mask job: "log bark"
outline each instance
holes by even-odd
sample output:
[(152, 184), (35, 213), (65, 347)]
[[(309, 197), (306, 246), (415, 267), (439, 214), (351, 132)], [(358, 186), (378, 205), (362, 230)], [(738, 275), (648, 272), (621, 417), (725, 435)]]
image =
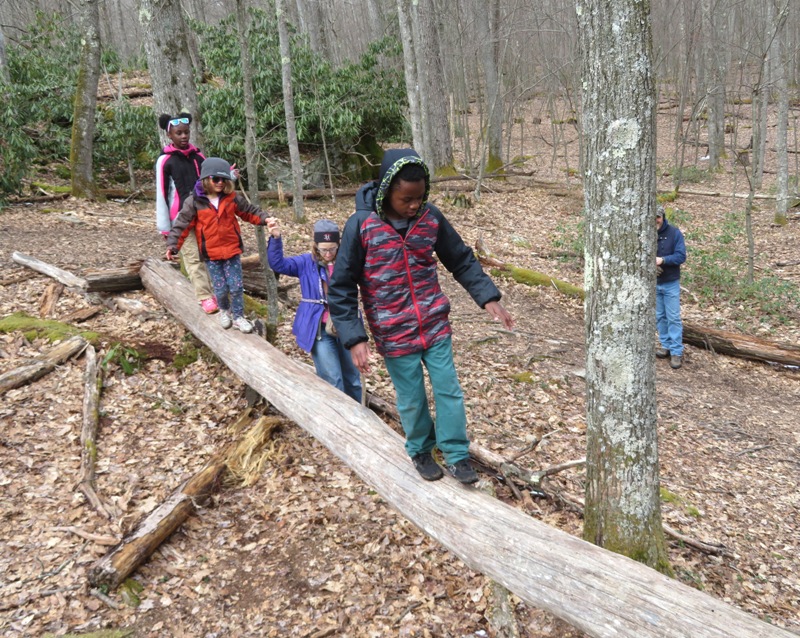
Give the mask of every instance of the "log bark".
[(95, 491), (95, 468), (97, 453), (97, 432), (99, 424), (99, 403), (102, 384), (102, 370), (98, 367), (96, 352), (92, 345), (88, 345), (86, 351), (86, 368), (84, 377), (83, 421), (80, 440), (81, 446), (81, 469), (78, 486), (90, 504), (96, 511), (107, 519), (112, 518)]
[(87, 344), (86, 340), (79, 336), (73, 336), (56, 345), (47, 353), (29, 363), (8, 371), (0, 376), (0, 395), (14, 388), (20, 387), (36, 380), (49, 373), (58, 365), (83, 351)]
[(59, 299), (64, 289), (63, 283), (53, 282), (46, 287), (40, 301), (40, 318), (46, 318), (52, 314)]
[(800, 367), (800, 346), (784, 343), (770, 341), (747, 335), (708, 328), (684, 322), (683, 327), (683, 342), (722, 354), (763, 362), (769, 362)]
[(84, 278), (86, 282), (86, 292), (118, 292), (141, 289), (142, 285), (139, 273), (142, 261), (138, 261), (126, 266), (107, 269), (89, 269), (84, 272)]
[[(214, 319), (204, 315), (196, 304), (190, 284), (165, 264), (147, 259), (141, 271), (144, 286), (198, 338), (206, 344), (237, 376), (267, 399), (277, 409), (317, 438), (404, 516), (467, 564), (503, 585), (527, 603), (550, 612), (593, 637), (662, 638), (666, 636), (691, 636), (695, 638), (788, 638), (793, 634), (764, 622), (705, 593), (671, 579), (639, 563), (607, 551), (540, 522), (511, 507), (449, 478), (431, 484), (421, 481), (404, 451), (402, 439), (368, 409), (347, 397), (257, 336), (222, 330)], [(324, 415), (316, 407), (327, 405)]]
[(82, 278), (78, 277), (71, 273), (35, 258), (15, 251), (12, 254), (12, 260), (17, 263), (31, 269), (46, 275), (58, 281), (68, 287), (75, 287), (85, 289), (86, 285), (86, 281)]

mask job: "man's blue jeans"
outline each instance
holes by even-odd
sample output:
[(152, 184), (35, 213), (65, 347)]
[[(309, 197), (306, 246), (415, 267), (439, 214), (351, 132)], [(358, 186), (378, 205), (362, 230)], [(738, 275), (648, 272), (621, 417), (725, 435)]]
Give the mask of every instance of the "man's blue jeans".
[[(406, 437), (405, 451), (412, 457), (420, 453), (430, 452), (435, 444), (443, 454), (447, 464), (453, 464), (469, 457), (469, 443), (466, 430), (466, 417), (463, 394), (453, 361), (452, 341), (450, 337), (424, 351), (398, 357), (385, 357), (385, 363), (396, 391), (398, 410)], [(424, 381), (423, 363), (427, 369), (434, 395), (436, 414), (435, 427), (430, 413)]]
[(682, 327), (680, 308), (680, 279), (665, 283), (656, 284), (656, 321), (659, 338), (662, 347), (669, 351), (672, 356), (683, 356)]
[(339, 339), (326, 333), (323, 328), (319, 339), (315, 340), (311, 353), (318, 376), (359, 402), (361, 401), (362, 391), (360, 373), (353, 363), (350, 354), (342, 345)]

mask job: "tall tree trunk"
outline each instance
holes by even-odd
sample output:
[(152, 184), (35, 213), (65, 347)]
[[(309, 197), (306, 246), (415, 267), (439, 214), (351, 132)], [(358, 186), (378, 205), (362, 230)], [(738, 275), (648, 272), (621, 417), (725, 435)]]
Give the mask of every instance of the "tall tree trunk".
[(275, 0), (277, 23), (281, 60), (284, 108), (288, 143), (293, 176), (293, 189), (294, 195), (293, 202), (295, 222), (305, 222), (303, 198), (303, 167), (300, 159), (298, 141), (295, 120), (294, 104), (292, 88), (290, 43), (283, 5), (284, 0)]
[[(138, 0), (138, 14), (144, 37), (144, 46), (153, 88), (153, 107), (156, 114), (164, 113), (175, 114), (183, 111), (191, 113), (195, 119), (192, 126), (193, 141), (201, 147), (203, 142), (201, 120), (198, 105), (195, 77), (195, 73), (190, 56), (189, 34), (179, 0)], [(162, 141), (168, 141), (163, 136)]]
[[(247, 15), (247, 0), (236, 0), (237, 32), (241, 58), (245, 119), (245, 145), (248, 193), (248, 197), (253, 204), (260, 206), (258, 174), (259, 163), (256, 136), (257, 122), (253, 81), (253, 72), (249, 47), (249, 21)], [(263, 226), (256, 226), (255, 231), (261, 264), (265, 274), (268, 308), (266, 339), (274, 344), (276, 339), (279, 313), (277, 282), (275, 276), (268, 263), (266, 241)]]
[(416, 56), (414, 45), (413, 34), (410, 18), (409, 0), (397, 0), (397, 9), (399, 28), (403, 50), (404, 74), (407, 97), (409, 105), (409, 116), (412, 134), (412, 145), (424, 159), (431, 155), (425, 147), (425, 137), (423, 133), (422, 118), (422, 111), (420, 101), (420, 85), (417, 71)]
[(773, 12), (771, 2), (767, 1), (763, 6), (764, 18), (762, 22), (763, 53), (761, 57), (757, 81), (753, 90), (752, 101), (753, 140), (752, 149), (752, 181), (755, 189), (762, 188), (767, 136), (768, 107), (771, 88), (771, 73), (774, 62), (774, 49), (773, 45), (774, 35)]
[(453, 166), (452, 140), (450, 132), (447, 100), (442, 97), (446, 86), (441, 55), (438, 20), (432, 0), (413, 0), (410, 10), (417, 75), (419, 87), (422, 130), (426, 152), (422, 156), (434, 174), (440, 174)]
[(9, 82), (9, 76), (7, 62), (5, 41), (5, 37), (3, 32), (2, 25), (0, 25), (0, 82)]
[(719, 168), (721, 158), (724, 154), (725, 84), (725, 73), (724, 52), (720, 51), (721, 30), (720, 25), (725, 22), (725, 14), (713, 0), (702, 0), (703, 22), (703, 35), (706, 90), (706, 100), (709, 168), (713, 170)]
[(498, 53), (498, 34), (499, 0), (491, 0), (491, 11), (493, 20), (479, 14), (487, 10), (485, 0), (479, 0), (475, 10), (478, 18), (475, 22), (478, 34), (485, 87), (486, 105), (486, 134), (483, 138), (485, 147), (485, 159), (482, 165), (487, 173), (494, 172), (503, 166), (502, 153), (502, 132), (503, 110), (499, 70), (500, 60)]
[(654, 315), (656, 238), (655, 105), (649, 2), (640, 0), (579, 0), (578, 17), (583, 64), (583, 119), (586, 177), (584, 185), (586, 218), (585, 287), (587, 414), (587, 476), (584, 539), (628, 556), (666, 573), (670, 571), (661, 522), (655, 388)]
[(777, 29), (775, 41), (775, 52), (776, 90), (778, 106), (778, 114), (776, 148), (777, 155), (776, 199), (774, 222), (779, 225), (785, 225), (787, 221), (788, 195), (788, 130), (789, 96), (787, 79), (789, 63), (786, 53), (787, 35), (786, 23), (789, 9), (789, 0), (777, 13)]
[(100, 72), (100, 60), (99, 7), (98, 0), (78, 0), (78, 19), (81, 30), (81, 51), (74, 102), (72, 134), (70, 155), (71, 183), (71, 193), (75, 197), (95, 199), (98, 193), (93, 174), (93, 164), (92, 160), (95, 126), (97, 91)]

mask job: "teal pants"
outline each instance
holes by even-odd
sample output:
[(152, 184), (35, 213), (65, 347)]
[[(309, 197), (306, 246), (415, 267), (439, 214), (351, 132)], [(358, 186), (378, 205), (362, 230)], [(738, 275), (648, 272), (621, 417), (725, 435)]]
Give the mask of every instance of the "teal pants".
[[(466, 430), (466, 417), (463, 394), (453, 362), (452, 341), (449, 337), (443, 341), (422, 352), (396, 357), (385, 357), (385, 363), (396, 391), (398, 410), (406, 437), (405, 451), (412, 457), (420, 453), (430, 452), (435, 444), (443, 454), (447, 464), (453, 464), (469, 456), (469, 443)], [(434, 395), (437, 421), (435, 425), (430, 414), (424, 380), (423, 363), (427, 369)]]

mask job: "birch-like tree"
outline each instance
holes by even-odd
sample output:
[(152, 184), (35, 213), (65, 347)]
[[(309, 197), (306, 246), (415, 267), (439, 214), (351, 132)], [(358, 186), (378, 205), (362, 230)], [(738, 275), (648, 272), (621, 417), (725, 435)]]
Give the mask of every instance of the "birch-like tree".
[(702, 36), (704, 57), (705, 101), (707, 120), (708, 150), (709, 168), (714, 169), (719, 167), (721, 158), (724, 154), (725, 116), (725, 73), (727, 67), (725, 53), (721, 46), (723, 25), (726, 21), (726, 14), (723, 3), (712, 0), (702, 0), (703, 30)]
[(777, 160), (775, 223), (782, 226), (787, 223), (788, 194), (788, 151), (787, 147), (789, 102), (789, 94), (787, 77), (789, 73), (789, 61), (786, 54), (787, 46), (787, 20), (791, 2), (787, 1), (781, 7), (777, 7), (777, 31), (774, 45), (775, 75), (775, 91), (777, 96), (778, 114), (776, 146)]
[(100, 71), (99, 0), (77, 0), (77, 15), (81, 31), (81, 51), (74, 102), (70, 158), (71, 180), (71, 191), (73, 196), (94, 199), (97, 195), (97, 189), (94, 181), (92, 156), (93, 152), (98, 83)]
[(587, 407), (587, 467), (584, 539), (668, 573), (669, 567), (661, 522), (655, 386), (655, 284), (656, 228), (655, 97), (649, 8), (649, 0), (579, 0), (577, 7), (582, 58), (584, 161), (584, 195), (586, 222), (585, 263), (585, 316)]
[(291, 58), (289, 34), (282, 0), (275, 0), (277, 24), (281, 61), (283, 98), (288, 142), (293, 178), (293, 204), (295, 221), (300, 222), (305, 221), (303, 196), (303, 167), (300, 157), (295, 117), (291, 70)]
[(5, 43), (5, 37), (2, 29), (2, 25), (0, 25), (0, 81), (5, 81), (6, 83), (9, 79), (8, 67), (7, 63)]
[[(144, 46), (153, 88), (153, 103), (156, 114), (164, 113), (175, 114), (185, 111), (193, 114), (192, 134), (194, 143), (201, 146), (203, 141), (201, 119), (198, 107), (195, 72), (190, 55), (190, 34), (183, 15), (180, 0), (138, 0), (138, 16), (144, 35)], [(162, 141), (167, 142), (166, 137), (162, 135)]]
[(404, 67), (404, 76), (409, 107), (409, 118), (411, 129), (413, 146), (424, 159), (432, 154), (425, 146), (425, 138), (423, 134), (420, 95), (420, 86), (417, 71), (417, 63), (413, 41), (413, 33), (410, 18), (410, 0), (397, 0), (396, 4), (401, 42), (402, 42)]

